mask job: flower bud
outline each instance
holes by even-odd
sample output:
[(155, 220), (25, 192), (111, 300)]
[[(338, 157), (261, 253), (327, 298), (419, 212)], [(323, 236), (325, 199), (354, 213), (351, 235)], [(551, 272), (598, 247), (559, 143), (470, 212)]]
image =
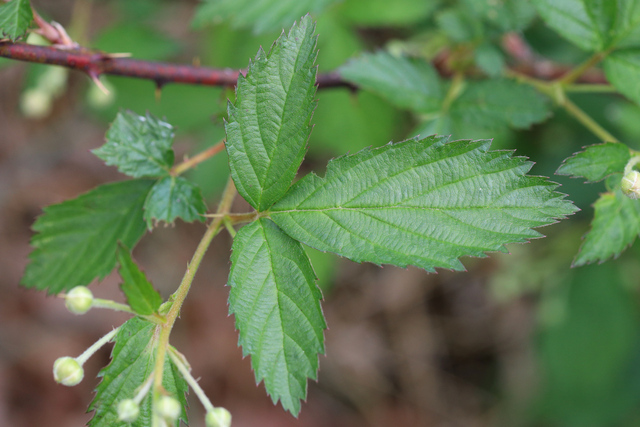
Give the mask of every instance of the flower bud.
[(621, 182), (621, 186), (623, 193), (632, 199), (636, 199), (640, 198), (640, 172), (633, 170), (624, 176)]
[(71, 357), (60, 357), (54, 363), (53, 370), (54, 380), (58, 383), (68, 386), (74, 386), (78, 384), (82, 381), (84, 374), (82, 366), (78, 363), (76, 359)]
[(118, 420), (130, 423), (135, 421), (138, 417), (140, 412), (139, 405), (132, 399), (124, 399), (117, 405)]
[(168, 396), (162, 396), (158, 401), (156, 408), (156, 412), (163, 418), (172, 421), (176, 421), (181, 413), (181, 405), (178, 400), (172, 397)]
[(71, 313), (78, 314), (83, 314), (87, 312), (91, 307), (93, 303), (93, 294), (87, 287), (83, 286), (77, 286), (70, 290), (67, 294), (65, 298), (65, 303), (67, 308)]
[(216, 407), (211, 411), (206, 414), (205, 422), (207, 427), (229, 427), (231, 424), (231, 420), (232, 416), (228, 410), (222, 407)]

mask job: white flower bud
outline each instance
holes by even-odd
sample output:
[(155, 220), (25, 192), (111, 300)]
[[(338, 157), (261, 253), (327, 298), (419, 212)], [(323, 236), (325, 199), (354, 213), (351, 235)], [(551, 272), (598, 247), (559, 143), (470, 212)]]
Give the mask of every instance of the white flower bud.
[(205, 422), (207, 427), (230, 427), (231, 423), (232, 416), (228, 410), (222, 407), (216, 407), (211, 411), (206, 414)]
[(72, 289), (66, 294), (65, 299), (65, 303), (67, 308), (71, 313), (78, 314), (83, 314), (87, 312), (91, 307), (93, 303), (93, 294), (87, 287), (83, 286), (77, 286)]
[(158, 401), (156, 409), (157, 414), (163, 418), (172, 421), (176, 421), (181, 414), (181, 405), (178, 400), (172, 397), (168, 396), (162, 396)]
[(82, 381), (84, 374), (82, 366), (78, 363), (76, 359), (71, 357), (60, 357), (54, 363), (53, 370), (54, 380), (58, 383), (68, 386), (74, 386), (78, 384)]
[(621, 182), (621, 186), (623, 193), (633, 200), (640, 198), (640, 172), (633, 170), (624, 176)]
[(138, 418), (140, 412), (139, 405), (132, 399), (125, 399), (118, 403), (117, 407), (118, 419), (121, 421), (132, 423)]

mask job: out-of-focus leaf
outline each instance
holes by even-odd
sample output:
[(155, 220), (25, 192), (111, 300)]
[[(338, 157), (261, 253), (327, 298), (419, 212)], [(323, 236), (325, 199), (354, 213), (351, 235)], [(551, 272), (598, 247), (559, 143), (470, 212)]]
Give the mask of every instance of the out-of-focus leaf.
[(610, 83), (615, 86), (618, 91), (629, 99), (640, 105), (640, 85), (635, 84), (640, 78), (640, 49), (626, 49), (611, 53), (604, 61), (604, 68), (606, 76)]
[(528, 0), (464, 0), (465, 6), (471, 10), (474, 15), (480, 17), (489, 23), (503, 31), (521, 31), (527, 27), (536, 16), (536, 10)]
[(149, 193), (144, 205), (144, 218), (149, 229), (153, 229), (153, 223), (163, 221), (168, 224), (172, 224), (177, 217), (187, 222), (199, 221), (203, 223), (207, 209), (200, 190), (195, 184), (182, 177), (167, 176), (156, 182)]
[(100, 33), (93, 44), (96, 49), (111, 53), (127, 52), (137, 59), (156, 60), (164, 60), (180, 52), (180, 45), (174, 40), (170, 38), (165, 34), (142, 24), (139, 22), (133, 22), (108, 27), (104, 32)]
[(32, 227), (36, 233), (30, 243), (35, 249), (29, 256), (30, 260), (21, 283), (25, 286), (56, 293), (81, 285), (86, 285), (96, 278), (101, 279), (111, 272), (116, 264), (116, 254), (119, 242), (129, 247), (134, 247), (145, 231), (145, 224), (143, 220), (143, 204), (153, 183), (149, 180), (130, 180), (101, 186), (74, 199), (44, 208), (44, 215), (40, 216)]
[(579, 252), (574, 261), (574, 266), (579, 266), (597, 261), (603, 262), (612, 257), (616, 257), (632, 243), (640, 233), (640, 200), (633, 200), (622, 194), (618, 187), (613, 193), (603, 193), (594, 205), (595, 212), (590, 231), (585, 235), (584, 240)]
[(432, 65), (421, 60), (393, 56), (388, 53), (381, 51), (375, 54), (365, 54), (341, 67), (339, 71), (342, 77), (366, 90), (376, 93), (399, 107), (423, 113), (430, 113), (438, 110), (442, 101), (443, 96), (438, 76)]
[(602, 180), (614, 173), (622, 173), (624, 168), (630, 157), (630, 153), (629, 149), (625, 144), (609, 142), (603, 144), (593, 145), (585, 148), (585, 150), (577, 153), (565, 160), (556, 173), (560, 175), (569, 175), (575, 177), (582, 177), (586, 179), (590, 182), (597, 182)]
[(29, 27), (33, 19), (33, 14), (29, 0), (12, 0), (7, 3), (0, 5), (0, 35), (3, 35), (13, 40), (23, 35)]
[(231, 288), (229, 301), (230, 311), (235, 315), (237, 328), (240, 333), (239, 343), (243, 348), (243, 354), (250, 355), (257, 382), (264, 380), (265, 386), (275, 404), (279, 399), (283, 407), (296, 416), (300, 410), (300, 400), (306, 398), (307, 378), (316, 378), (318, 367), (318, 354), (324, 351), (323, 331), (326, 326), (320, 306), (321, 293), (315, 284), (315, 276), (308, 258), (301, 245), (281, 231), (272, 221), (262, 218), (244, 227), (239, 231), (234, 240), (229, 284)]
[(479, 68), (491, 77), (498, 77), (502, 74), (505, 67), (505, 61), (503, 53), (496, 46), (489, 43), (483, 43), (475, 49), (474, 53), (475, 61)]
[(471, 15), (468, 10), (461, 8), (449, 8), (436, 14), (436, 22), (442, 31), (455, 42), (468, 42), (481, 38), (484, 32), (482, 22)]
[(340, 6), (339, 12), (341, 16), (347, 19), (352, 23), (358, 26), (399, 26), (415, 24), (428, 18), (438, 5), (439, 1), (435, 0), (423, 1), (425, 0), (397, 0), (393, 1), (383, 0), (345, 0)]
[(368, 149), (332, 160), (328, 166), (325, 178), (310, 174), (298, 181), (285, 196), (270, 209), (270, 217), (290, 236), (316, 249), (333, 252), (357, 262), (363, 261), (401, 266), (414, 265), (429, 271), (438, 267), (459, 270), (464, 269), (458, 258), (462, 256), (485, 256), (485, 252), (502, 250), (507, 243), (523, 242), (541, 235), (531, 228), (547, 225), (575, 212), (576, 208), (560, 194), (553, 191), (558, 186), (540, 177), (525, 176), (532, 164), (505, 151), (488, 151), (489, 141), (455, 141), (447, 144), (447, 138), (434, 136), (420, 140), (411, 140), (374, 149)]
[(120, 171), (133, 177), (160, 177), (168, 174), (174, 161), (174, 153), (171, 147), (173, 142), (174, 133), (172, 125), (160, 120), (148, 113), (144, 116), (140, 116), (130, 111), (119, 112), (106, 135), (106, 143), (98, 149), (93, 150), (94, 154), (103, 160), (108, 165), (117, 167)]
[(162, 303), (162, 299), (159, 293), (153, 287), (144, 274), (135, 263), (132, 258), (129, 249), (120, 244), (117, 254), (117, 261), (120, 266), (119, 273), (123, 281), (121, 288), (127, 299), (129, 306), (137, 313), (143, 315), (149, 315), (155, 312), (159, 308)]

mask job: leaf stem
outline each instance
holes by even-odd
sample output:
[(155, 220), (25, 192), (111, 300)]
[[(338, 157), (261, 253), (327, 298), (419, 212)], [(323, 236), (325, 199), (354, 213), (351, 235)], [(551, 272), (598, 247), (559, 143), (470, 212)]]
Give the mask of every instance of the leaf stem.
[[(224, 216), (220, 216), (215, 218), (208, 227), (193, 256), (190, 262), (180, 285), (172, 297), (173, 302), (166, 316), (166, 322), (160, 326), (157, 354), (154, 367), (154, 390), (158, 393), (162, 388), (162, 380), (166, 353), (169, 345), (169, 338), (171, 331), (186, 297), (188, 293), (193, 280), (203, 258), (212, 240), (220, 231), (223, 225)], [(224, 214), (229, 212), (234, 199), (237, 192), (233, 181), (230, 176), (224, 191), (217, 213)]]
[(617, 89), (611, 85), (607, 84), (567, 84), (569, 85), (564, 85), (564, 89), (566, 92), (581, 93), (617, 93)]
[(116, 335), (120, 328), (118, 327), (106, 334), (86, 350), (79, 356), (75, 358), (78, 363), (82, 366), (94, 353), (112, 339)]
[(608, 142), (621, 142), (602, 127), (602, 126), (571, 101), (565, 97), (561, 105), (564, 107), (567, 112), (603, 141)]
[(564, 86), (574, 83), (579, 77), (580, 77), (588, 70), (597, 64), (601, 61), (608, 55), (609, 51), (599, 52), (593, 55), (588, 59), (584, 62), (571, 70), (559, 79), (556, 81)]
[(207, 413), (214, 410), (214, 406), (206, 395), (204, 391), (199, 385), (195, 378), (191, 375), (190, 371), (187, 367), (183, 362), (182, 358), (177, 355), (176, 351), (173, 347), (169, 347), (169, 351), (168, 352), (169, 356), (191, 388), (201, 402)]
[(187, 159), (179, 164), (174, 166), (170, 171), (170, 175), (175, 176), (179, 175), (214, 156), (220, 152), (225, 149), (225, 142), (226, 141), (222, 140), (208, 149), (198, 154), (191, 158)]

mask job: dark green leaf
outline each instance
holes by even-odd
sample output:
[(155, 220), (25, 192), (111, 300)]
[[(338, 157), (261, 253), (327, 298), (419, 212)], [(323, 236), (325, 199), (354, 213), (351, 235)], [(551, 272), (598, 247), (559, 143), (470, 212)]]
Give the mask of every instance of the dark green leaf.
[(401, 26), (415, 24), (426, 19), (438, 5), (438, 1), (410, 0), (396, 0), (392, 1), (384, 0), (350, 0), (341, 2), (339, 10), (340, 17), (347, 20), (351, 23), (358, 27), (368, 26), (373, 27), (378, 27)]
[(442, 101), (443, 95), (438, 76), (434, 68), (428, 63), (424, 61), (392, 56), (388, 53), (381, 51), (375, 54), (365, 54), (341, 67), (339, 72), (343, 78), (359, 86), (364, 89), (380, 95), (399, 107), (408, 109), (418, 112), (427, 113), (438, 111)]
[(231, 289), (229, 298), (230, 312), (235, 314), (237, 328), (240, 333), (239, 343), (243, 348), (243, 354), (250, 355), (257, 382), (264, 380), (265, 386), (275, 404), (279, 399), (283, 407), (295, 415), (300, 411), (300, 399), (306, 399), (307, 378), (316, 378), (318, 367), (318, 353), (324, 352), (323, 331), (326, 326), (320, 306), (321, 293), (315, 284), (315, 276), (308, 258), (300, 244), (282, 232), (272, 221), (263, 218), (243, 227), (234, 239), (229, 285)]
[(203, 216), (207, 210), (200, 190), (195, 184), (182, 177), (168, 176), (157, 181), (150, 191), (144, 206), (144, 219), (146, 220), (148, 228), (152, 230), (154, 221), (163, 221), (169, 224), (173, 223), (178, 217), (187, 222), (200, 221), (205, 221)]
[(29, 256), (30, 260), (21, 283), (27, 287), (34, 287), (41, 290), (47, 289), (49, 293), (57, 293), (81, 285), (86, 285), (96, 278), (101, 279), (111, 272), (116, 264), (116, 254), (119, 241), (128, 247), (134, 247), (145, 231), (145, 224), (143, 220), (143, 204), (154, 181), (144, 180), (130, 180), (101, 186), (74, 199), (44, 208), (44, 215), (40, 216), (34, 224), (32, 229), (38, 233), (30, 240), (35, 249)]
[(7, 3), (0, 5), (0, 34), (13, 40), (23, 35), (29, 27), (33, 19), (33, 14), (29, 0), (12, 0)]
[(162, 299), (159, 293), (154, 289), (152, 285), (147, 279), (144, 273), (140, 270), (131, 257), (129, 249), (120, 244), (117, 254), (117, 260), (120, 266), (119, 273), (123, 281), (121, 288), (127, 299), (129, 306), (137, 313), (143, 315), (149, 315), (155, 312), (162, 303)]
[(621, 189), (617, 189), (612, 193), (603, 193), (594, 205), (594, 218), (591, 224), (591, 230), (585, 235), (584, 240), (579, 252), (574, 261), (574, 266), (579, 266), (597, 261), (603, 262), (612, 257), (616, 257), (630, 245), (640, 233), (640, 200), (633, 200), (622, 194)]
[(204, 25), (226, 21), (231, 21), (235, 27), (252, 28), (256, 34), (272, 31), (278, 31), (291, 26), (295, 20), (308, 13), (317, 13), (336, 0), (206, 0), (197, 9), (192, 25), (197, 28), (203, 27)]
[(106, 134), (106, 144), (92, 152), (108, 165), (115, 166), (123, 173), (135, 177), (159, 177), (167, 175), (174, 161), (174, 154), (171, 147), (174, 135), (172, 126), (156, 118), (148, 113), (144, 116), (139, 116), (129, 110), (118, 113), (115, 120)]
[(311, 173), (296, 183), (285, 197), (270, 209), (270, 217), (291, 237), (320, 250), (333, 252), (358, 262), (386, 263), (401, 266), (414, 265), (432, 272), (437, 267), (459, 270), (464, 269), (458, 258), (462, 256), (485, 256), (485, 252), (503, 250), (506, 243), (526, 241), (542, 236), (531, 228), (545, 226), (573, 212), (577, 209), (560, 194), (553, 191), (557, 186), (544, 178), (525, 175), (532, 164), (505, 151), (488, 151), (489, 141), (455, 141), (447, 144), (447, 138), (434, 136), (421, 140), (410, 140), (337, 158), (329, 163), (325, 179)]
[(254, 62), (249, 65), (246, 77), (239, 76), (235, 104), (229, 103), (229, 121), (226, 125), (227, 139), (226, 143), (231, 173), (239, 193), (259, 212), (269, 207), (287, 191), (304, 157), (311, 128), (310, 121), (316, 104), (314, 100), (316, 69), (314, 62), (316, 56), (314, 26), (308, 15), (293, 26), (288, 35), (283, 34), (276, 42), (269, 53), (259, 50)]
[[(118, 421), (117, 406), (121, 400), (134, 398), (140, 386), (149, 378), (153, 371), (158, 344), (157, 339), (159, 334), (155, 333), (158, 326), (135, 316), (125, 323), (117, 333), (111, 363), (101, 371), (99, 375), (102, 379), (96, 390), (96, 395), (88, 410), (96, 412), (89, 423), (89, 427), (108, 427), (119, 426), (148, 427), (152, 425), (153, 402), (151, 390), (140, 403), (140, 415), (134, 423), (129, 424)], [(188, 390), (188, 385), (176, 367), (167, 356), (165, 361), (162, 385), (169, 394), (180, 401), (182, 408), (181, 420), (187, 423), (185, 394)]]
[(556, 173), (560, 175), (569, 175), (575, 177), (582, 177), (586, 179), (590, 182), (597, 182), (602, 180), (614, 173), (622, 173), (624, 168), (630, 157), (630, 152), (628, 147), (623, 144), (619, 143), (608, 142), (603, 144), (593, 145), (585, 148), (585, 150), (577, 153), (565, 160)]

